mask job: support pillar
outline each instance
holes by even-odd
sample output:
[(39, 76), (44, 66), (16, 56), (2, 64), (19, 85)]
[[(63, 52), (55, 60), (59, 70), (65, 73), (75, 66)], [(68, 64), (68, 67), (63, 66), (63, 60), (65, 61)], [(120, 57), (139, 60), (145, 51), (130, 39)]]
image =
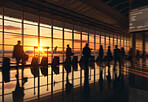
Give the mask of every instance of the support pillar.
[(136, 45), (136, 33), (132, 33), (131, 36), (131, 46), (133, 54), (133, 57), (135, 57)]
[(136, 33), (131, 33), (131, 39), (130, 43), (131, 41), (132, 54), (132, 60), (131, 67), (135, 68), (135, 57), (136, 45)]
[(145, 60), (145, 49), (146, 51), (145, 46), (145, 39), (146, 41), (145, 36), (145, 31), (142, 35), (142, 57), (144, 62)]

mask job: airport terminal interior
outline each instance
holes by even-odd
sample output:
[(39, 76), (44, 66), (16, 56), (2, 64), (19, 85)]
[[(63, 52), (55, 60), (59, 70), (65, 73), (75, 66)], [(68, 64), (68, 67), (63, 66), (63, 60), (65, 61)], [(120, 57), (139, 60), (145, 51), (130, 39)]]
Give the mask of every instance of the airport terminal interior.
[(0, 102), (147, 102), (148, 100), (148, 24), (148, 0), (0, 0)]

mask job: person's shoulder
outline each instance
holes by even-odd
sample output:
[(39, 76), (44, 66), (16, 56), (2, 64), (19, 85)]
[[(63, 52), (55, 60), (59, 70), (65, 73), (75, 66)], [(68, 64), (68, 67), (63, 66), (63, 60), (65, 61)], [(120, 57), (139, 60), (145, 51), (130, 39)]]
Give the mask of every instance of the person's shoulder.
[(14, 45), (14, 48), (17, 48), (18, 46), (19, 45)]
[(23, 46), (21, 45), (19, 45), (19, 48), (23, 48)]
[(86, 46), (82, 49), (86, 49), (87, 47)]

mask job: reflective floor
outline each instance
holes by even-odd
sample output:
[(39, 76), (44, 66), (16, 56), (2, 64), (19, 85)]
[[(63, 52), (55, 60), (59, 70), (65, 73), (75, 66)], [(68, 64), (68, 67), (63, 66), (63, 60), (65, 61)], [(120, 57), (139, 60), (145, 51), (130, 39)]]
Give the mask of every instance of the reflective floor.
[[(64, 66), (60, 65), (60, 73), (56, 75), (55, 73), (51, 71), (51, 66), (49, 66), (48, 71), (48, 75), (44, 76), (45, 74), (39, 68), (39, 78), (38, 75), (34, 75), (32, 69), (31, 71), (30, 67), (25, 67), (23, 71), (21, 67), (20, 69), (19, 67), (18, 76), (16, 76), (17, 72), (15, 68), (10, 70), (10, 82), (4, 83), (4, 88), (2, 86), (2, 78), (0, 78), (0, 99), (1, 101), (3, 97), (4, 98), (4, 102), (10, 102), (14, 101), (19, 98), (24, 101), (30, 101), (30, 102), (39, 100), (43, 102), (49, 101), (54, 102), (99, 102), (147, 102), (148, 98), (148, 75), (146, 62), (144, 63), (140, 60), (139, 62), (135, 64), (135, 68), (131, 68), (129, 62), (125, 63), (121, 70), (120, 71), (117, 64), (116, 69), (117, 70), (113, 70), (113, 66), (112, 64), (110, 69), (109, 71), (108, 66), (104, 66), (100, 67), (95, 62), (95, 68), (89, 68), (89, 90), (85, 90), (84, 85), (84, 70), (82, 69), (78, 66), (78, 71), (72, 71), (69, 75), (70, 84), (71, 83), (73, 84), (73, 88), (71, 87), (67, 88), (66, 79), (66, 72), (64, 68), (64, 74), (63, 71), (63, 67)], [(4, 95), (2, 94), (3, 88), (4, 90)], [(0, 76), (2, 76), (2, 72), (0, 72)], [(38, 77), (33, 77), (36, 76)]]

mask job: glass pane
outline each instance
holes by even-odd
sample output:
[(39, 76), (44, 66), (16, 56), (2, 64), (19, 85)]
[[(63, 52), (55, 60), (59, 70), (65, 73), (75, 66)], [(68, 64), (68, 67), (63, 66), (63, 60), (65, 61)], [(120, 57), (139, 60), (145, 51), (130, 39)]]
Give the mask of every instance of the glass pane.
[(63, 45), (63, 40), (59, 39), (53, 39), (53, 47), (54, 47), (58, 46), (56, 47), (62, 47)]
[(62, 34), (64, 33), (60, 30), (53, 29), (53, 38), (58, 38), (62, 39)]
[(64, 32), (64, 39), (72, 39), (72, 32)]
[(94, 42), (94, 34), (90, 34), (89, 37), (89, 42)]
[(24, 34), (31, 35), (36, 35), (37, 37), (38, 33), (38, 26), (28, 25), (29, 24), (24, 24)]
[(40, 27), (40, 36), (51, 37), (51, 29), (49, 28)]
[(80, 48), (80, 43), (82, 43), (78, 40), (74, 40), (74, 48)]
[(5, 24), (4, 28), (5, 32), (7, 32), (20, 33), (20, 35), (22, 30), (21, 27), (21, 23), (13, 22), (5, 20), (4, 23)]
[(4, 43), (7, 44), (12, 45), (16, 45), (18, 40), (22, 41), (20, 40), (22, 40), (22, 35), (14, 34), (9, 33), (5, 33), (4, 36)]
[(74, 34), (74, 39), (76, 40), (80, 40), (80, 34)]
[(32, 36), (24, 35), (24, 45), (31, 46), (38, 46), (38, 37), (36, 36)]
[(48, 38), (40, 37), (40, 46), (51, 47), (51, 38)]
[(72, 48), (72, 41), (68, 40), (64, 40), (64, 47), (67, 48), (67, 44), (69, 44), (70, 48)]

